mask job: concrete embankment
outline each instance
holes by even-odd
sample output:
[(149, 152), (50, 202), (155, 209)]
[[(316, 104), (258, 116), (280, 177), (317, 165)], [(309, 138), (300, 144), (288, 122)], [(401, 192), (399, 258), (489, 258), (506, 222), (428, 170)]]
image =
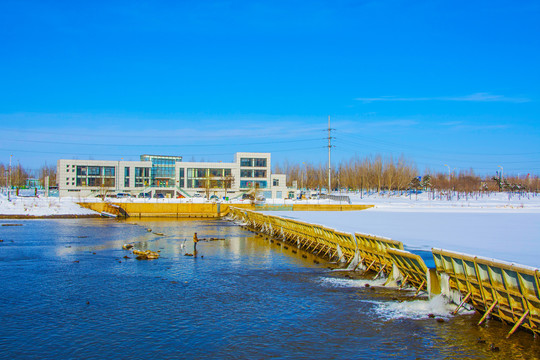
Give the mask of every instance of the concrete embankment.
[(483, 315), (478, 324), (493, 316), (513, 326), (506, 337), (510, 336), (521, 327), (540, 335), (540, 270), (532, 267), (440, 249), (431, 249), (436, 268), (428, 268), (420, 256), (404, 250), (403, 244), (399, 241), (367, 234), (342, 232), (323, 226), (238, 208), (231, 208), (231, 217), (254, 231), (271, 237), (328, 260), (341, 262), (351, 270), (361, 269), (365, 273), (370, 270), (376, 273), (375, 279), (384, 273), (388, 278), (387, 284), (393, 283), (401, 288), (407, 285), (416, 288), (415, 296), (423, 292), (429, 296), (441, 293), (458, 305), (455, 314), (467, 303)]
[(78, 204), (99, 213), (105, 212), (116, 215), (123, 215), (124, 213), (131, 217), (161, 217), (184, 218), (211, 218), (224, 216), (228, 213), (231, 206), (242, 209), (262, 211), (279, 210), (304, 211), (340, 211), (363, 210), (373, 206), (369, 205), (361, 205), (299, 204), (295, 204), (291, 206), (277, 205), (232, 204), (210, 203), (174, 203), (158, 202), (154, 203), (122, 202), (82, 202)]

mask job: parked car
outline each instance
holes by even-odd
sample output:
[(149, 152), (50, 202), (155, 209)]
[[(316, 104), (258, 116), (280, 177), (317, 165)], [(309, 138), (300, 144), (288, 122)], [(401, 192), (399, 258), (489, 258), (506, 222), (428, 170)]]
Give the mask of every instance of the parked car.
[(165, 195), (161, 193), (156, 193), (154, 196), (154, 198), (158, 199), (162, 199), (165, 198)]
[(219, 197), (216, 195), (212, 195), (211, 197), (210, 195), (210, 200), (219, 200)]
[(201, 194), (197, 193), (192, 196), (195, 198), (201, 198), (202, 197)]
[(128, 193), (118, 193), (116, 194), (117, 198), (129, 198), (132, 196)]
[(150, 193), (139, 193), (138, 197), (141, 198), (151, 198)]

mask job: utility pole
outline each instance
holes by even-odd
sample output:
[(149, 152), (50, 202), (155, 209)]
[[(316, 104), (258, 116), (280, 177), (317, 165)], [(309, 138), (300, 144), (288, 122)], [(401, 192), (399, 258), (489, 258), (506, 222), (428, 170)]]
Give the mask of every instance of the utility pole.
[(332, 149), (331, 141), (332, 137), (331, 135), (331, 131), (336, 129), (332, 129), (330, 125), (330, 116), (328, 116), (328, 195), (330, 195), (331, 189), (331, 147)]

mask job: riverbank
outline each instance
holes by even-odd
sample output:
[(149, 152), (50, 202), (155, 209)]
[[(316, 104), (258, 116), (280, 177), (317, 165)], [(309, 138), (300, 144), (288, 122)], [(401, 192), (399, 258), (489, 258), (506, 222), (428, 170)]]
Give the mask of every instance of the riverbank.
[(72, 198), (61, 198), (17, 197), (8, 200), (6, 196), (0, 194), (0, 219), (30, 219), (53, 218), (70, 218), (93, 217), (99, 217), (99, 213), (79, 206)]

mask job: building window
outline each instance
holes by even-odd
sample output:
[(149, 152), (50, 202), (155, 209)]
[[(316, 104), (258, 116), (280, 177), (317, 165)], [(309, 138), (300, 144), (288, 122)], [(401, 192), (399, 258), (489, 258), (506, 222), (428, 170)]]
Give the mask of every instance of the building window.
[(104, 182), (103, 183), (105, 187), (114, 187), (115, 185), (115, 179), (113, 178), (103, 178)]
[(240, 188), (244, 188), (242, 189), (257, 187), (262, 189), (267, 188), (267, 181), (261, 181), (245, 180), (241, 180), (240, 183)]
[[(278, 185), (279, 187), (279, 179), (273, 179), (273, 186), (277, 187)], [(280, 196), (279, 198), (281, 198)]]
[(124, 170), (124, 187), (129, 187), (130, 177), (130, 169), (129, 167), (125, 167)]
[(115, 174), (115, 168), (113, 167), (104, 167), (104, 176), (114, 176)]
[(96, 176), (100, 176), (101, 174), (101, 167), (100, 167), (90, 166), (92, 167), (88, 167), (88, 175)]
[(184, 178), (185, 170), (184, 168), (180, 168), (179, 171), (179, 187), (182, 188), (184, 187)]
[(253, 159), (251, 158), (241, 158), (240, 163), (241, 166), (244, 167), (252, 167), (253, 165)]
[(240, 177), (248, 178), (252, 178), (253, 176), (253, 170), (249, 170), (243, 169), (240, 172)]
[(223, 169), (210, 169), (210, 176), (218, 177), (222, 177), (223, 175)]
[(257, 178), (265, 178), (266, 176), (266, 170), (254, 170), (254, 177)]
[(206, 177), (206, 169), (194, 169), (195, 171), (195, 175), (194, 177), (198, 178), (202, 178)]
[(135, 167), (135, 187), (144, 187), (149, 185), (150, 183), (150, 168), (144, 167)]
[(265, 158), (257, 158), (252, 160), (254, 160), (254, 166), (257, 167), (266, 167), (267, 165), (267, 159)]
[(224, 169), (224, 175), (225, 177), (229, 177), (233, 174), (232, 173), (231, 169)]

